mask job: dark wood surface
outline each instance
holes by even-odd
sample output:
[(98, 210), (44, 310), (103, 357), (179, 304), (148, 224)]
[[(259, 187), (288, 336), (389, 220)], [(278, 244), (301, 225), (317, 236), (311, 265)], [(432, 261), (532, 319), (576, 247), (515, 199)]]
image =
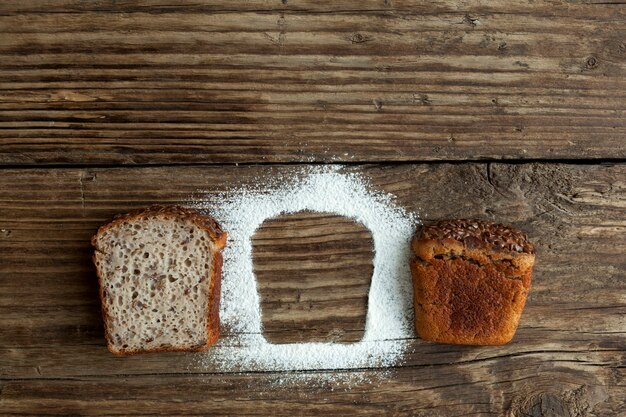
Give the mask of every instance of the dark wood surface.
[(262, 319), (264, 334), (268, 341), (275, 343), (314, 342), (329, 342), (344, 343), (357, 342), (363, 337), (367, 307), (367, 300), (373, 269), (373, 241), (367, 228), (351, 220), (326, 213), (298, 213), (266, 221), (254, 236), (253, 243), (254, 256), (253, 261), (263, 314)]
[[(624, 209), (626, 198), (626, 165), (605, 165), (468, 163), (464, 164), (366, 165), (344, 169), (362, 174), (374, 187), (394, 193), (401, 205), (429, 220), (460, 216), (507, 220), (527, 231), (539, 250), (532, 291), (515, 341), (503, 347), (471, 347), (439, 345), (414, 339), (404, 363), (380, 378), (375, 370), (334, 371), (343, 377), (370, 376), (374, 382), (328, 385), (311, 383), (284, 387), (275, 385), (276, 373), (225, 374), (194, 366), (194, 354), (159, 354), (117, 359), (105, 350), (89, 238), (99, 225), (115, 213), (157, 202), (185, 202), (190, 195), (203, 196), (303, 169), (295, 166), (187, 167), (57, 169), (5, 169), (0, 179), (0, 329), (0, 368), (2, 372), (0, 410), (6, 413), (165, 414), (188, 413), (220, 415), (368, 414), (393, 413), (400, 415), (620, 415), (626, 396), (626, 332), (626, 303)], [(255, 238), (255, 265), (259, 273), (266, 325), (274, 342), (301, 340), (333, 340), (346, 330), (358, 331), (364, 304), (361, 279), (346, 286), (343, 277), (346, 267), (367, 271), (369, 233), (342, 220), (323, 215), (302, 214), (265, 223)], [(288, 255), (304, 256), (313, 248), (339, 260), (320, 271), (320, 261), (302, 262), (301, 275), (284, 273), (294, 264)], [(326, 319), (325, 328), (296, 313), (291, 317), (302, 326), (282, 326), (287, 308), (307, 308), (310, 302)], [(332, 287), (333, 298), (345, 296), (345, 304), (327, 303), (327, 292), (303, 288), (301, 276), (320, 275), (320, 286)], [(273, 274), (283, 277), (282, 291), (272, 291)], [(562, 407), (559, 414), (540, 414), (541, 407)], [(293, 301), (293, 291), (303, 291), (301, 302)], [(321, 237), (333, 230), (333, 245)], [(355, 256), (346, 256), (346, 248), (354, 248)], [(317, 238), (325, 247), (310, 247)], [(288, 239), (294, 247), (290, 252), (284, 240)], [(233, 337), (226, 328), (224, 339)]]
[[(7, 0), (0, 2), (0, 415), (342, 415), (563, 417), (626, 416), (626, 8), (620, 0), (452, 1), (265, 1), (227, 2), (144, 0)], [(219, 373), (211, 362), (200, 368), (195, 354), (157, 354), (118, 359), (106, 351), (89, 239), (98, 227), (115, 214), (154, 203), (181, 203), (298, 172), (317, 162), (348, 164), (341, 170), (362, 174), (373, 187), (397, 196), (398, 204), (428, 220), (457, 217), (491, 219), (521, 227), (539, 247), (532, 290), (514, 341), (502, 347), (470, 347), (432, 344), (413, 337), (403, 362), (389, 369), (317, 370), (302, 373), (299, 383), (279, 384), (290, 372)], [(265, 221), (254, 237), (254, 258), (266, 337), (276, 344), (303, 341), (353, 342), (362, 337), (372, 265), (372, 235), (362, 226), (327, 213), (302, 213)], [(225, 344), (235, 336), (230, 329), (222, 329)], [(333, 377), (332, 382), (320, 382), (319, 374)]]
[(494, 1), (316, 1), (152, 1), (4, 0), (0, 10), (0, 164), (154, 164), (197, 163), (387, 161), (506, 159), (552, 159), (625, 158), (626, 10), (619, 2), (544, 0), (526, 2)]

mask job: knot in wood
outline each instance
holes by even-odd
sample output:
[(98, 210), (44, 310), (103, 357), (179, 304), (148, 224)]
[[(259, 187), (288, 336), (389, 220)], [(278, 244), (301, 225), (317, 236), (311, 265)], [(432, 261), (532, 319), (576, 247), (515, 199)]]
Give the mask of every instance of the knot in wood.
[(357, 44), (364, 43), (370, 40), (369, 38), (359, 33), (355, 33), (350, 39), (352, 43)]
[(588, 411), (588, 407), (583, 399), (585, 390), (581, 387), (580, 389), (573, 391), (559, 394), (552, 392), (541, 392), (515, 399), (513, 401), (508, 415), (512, 417), (582, 417)]
[(588, 69), (592, 69), (597, 68), (598, 64), (598, 59), (592, 56), (590, 57), (588, 57), (586, 61), (586, 66)]

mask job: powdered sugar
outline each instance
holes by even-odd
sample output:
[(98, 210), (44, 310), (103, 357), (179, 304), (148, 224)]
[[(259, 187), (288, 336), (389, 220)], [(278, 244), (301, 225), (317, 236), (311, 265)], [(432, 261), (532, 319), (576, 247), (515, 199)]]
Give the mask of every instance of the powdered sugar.
[[(201, 209), (208, 209), (229, 234), (229, 240), (225, 250), (222, 286), (221, 319), (222, 326), (231, 330), (234, 336), (219, 341), (209, 353), (200, 356), (196, 366), (210, 366), (221, 371), (276, 371), (321, 370), (387, 367), (398, 363), (407, 348), (406, 339), (413, 337), (410, 274), (408, 266), (409, 243), (417, 221), (415, 217), (395, 205), (392, 195), (371, 190), (364, 178), (357, 174), (342, 172), (342, 167), (315, 167), (294, 171), (292, 176), (270, 184), (265, 183), (233, 190), (211, 201), (198, 201), (194, 204)], [(367, 227), (371, 232), (374, 244), (373, 274), (370, 287), (364, 336), (360, 342), (349, 344), (315, 343), (274, 344), (268, 342), (263, 336), (260, 301), (253, 269), (251, 237), (264, 221), (282, 215), (306, 210), (331, 213), (351, 218)]]

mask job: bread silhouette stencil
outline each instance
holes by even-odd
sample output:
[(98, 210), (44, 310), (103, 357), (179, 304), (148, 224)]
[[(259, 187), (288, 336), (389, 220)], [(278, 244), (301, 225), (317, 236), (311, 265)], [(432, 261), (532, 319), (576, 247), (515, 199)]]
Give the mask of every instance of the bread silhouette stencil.
[[(397, 362), (408, 346), (407, 338), (414, 337), (411, 276), (409, 271), (410, 239), (415, 230), (416, 218), (394, 204), (393, 196), (374, 190), (361, 175), (349, 172), (343, 167), (329, 167), (296, 169), (287, 166), (284, 173), (272, 172), (272, 183), (264, 183), (263, 179), (256, 179), (253, 185), (230, 191), (211, 200), (194, 203), (199, 210), (207, 208), (228, 233), (229, 240), (224, 250), (221, 313), (222, 326), (230, 334), (228, 342), (221, 340), (201, 359), (196, 361), (196, 365), (227, 370), (249, 371), (258, 370), (301, 370), (344, 369), (389, 366)], [(363, 339), (354, 343), (305, 343), (271, 344), (264, 338), (261, 318), (262, 312), (252, 260), (252, 237), (263, 222), (281, 215), (297, 213), (303, 211), (330, 213), (349, 218), (365, 226), (371, 232), (374, 248), (373, 271), (367, 304), (368, 308)]]

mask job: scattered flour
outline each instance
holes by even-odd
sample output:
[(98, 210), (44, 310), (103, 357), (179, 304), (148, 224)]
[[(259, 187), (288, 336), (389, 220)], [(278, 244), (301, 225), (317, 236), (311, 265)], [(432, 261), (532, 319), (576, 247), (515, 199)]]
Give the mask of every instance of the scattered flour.
[[(232, 190), (219, 197), (192, 203), (201, 210), (209, 211), (230, 235), (224, 254), (221, 308), (221, 324), (234, 336), (222, 339), (207, 354), (195, 355), (194, 367), (205, 367), (224, 372), (271, 371), (311, 371), (360, 369), (389, 367), (399, 362), (408, 347), (407, 339), (413, 337), (412, 290), (408, 265), (410, 239), (417, 223), (415, 216), (396, 206), (391, 195), (371, 190), (364, 178), (357, 174), (343, 172), (341, 167), (309, 167), (304, 170), (292, 169), (292, 176), (275, 179), (271, 184), (261, 179), (253, 186)], [(296, 213), (306, 210), (332, 213), (350, 218), (362, 224), (370, 230), (374, 244), (373, 274), (370, 287), (364, 336), (361, 341), (350, 344), (322, 343), (271, 344), (263, 336), (260, 301), (253, 266), (251, 237), (263, 222), (283, 214)], [(300, 379), (325, 374), (300, 373)], [(295, 373), (289, 372), (280, 377), (288, 378)]]

